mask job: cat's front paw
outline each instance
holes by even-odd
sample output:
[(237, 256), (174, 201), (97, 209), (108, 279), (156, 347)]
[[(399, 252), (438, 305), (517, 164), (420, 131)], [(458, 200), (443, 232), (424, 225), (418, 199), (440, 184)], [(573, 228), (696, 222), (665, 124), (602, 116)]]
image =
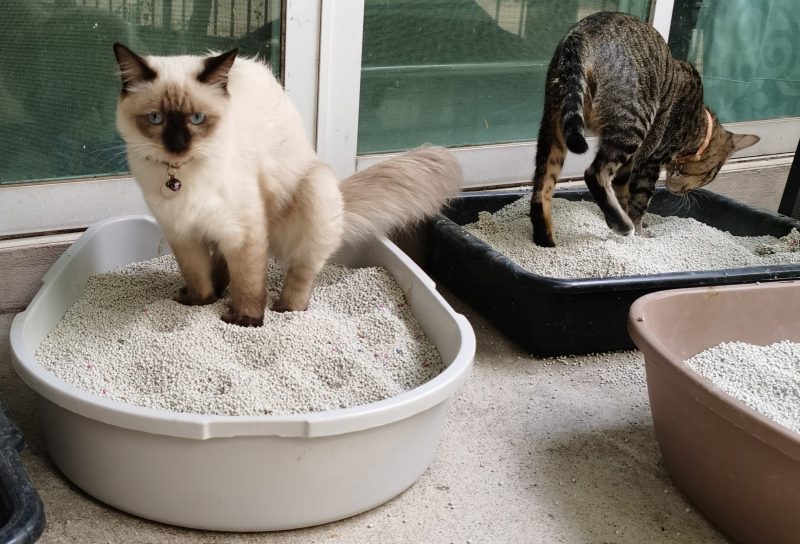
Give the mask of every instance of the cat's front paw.
[(214, 303), (218, 298), (213, 294), (205, 297), (202, 297), (190, 292), (187, 287), (182, 287), (174, 298), (175, 301), (183, 305), (192, 306), (206, 305)]
[(618, 218), (612, 218), (606, 217), (606, 222), (609, 228), (621, 236), (628, 236), (634, 233), (635, 228), (633, 223), (626, 217), (621, 216)]
[(263, 316), (260, 317), (248, 316), (233, 311), (229, 311), (221, 316), (221, 320), (229, 324), (245, 327), (259, 327), (263, 325)]

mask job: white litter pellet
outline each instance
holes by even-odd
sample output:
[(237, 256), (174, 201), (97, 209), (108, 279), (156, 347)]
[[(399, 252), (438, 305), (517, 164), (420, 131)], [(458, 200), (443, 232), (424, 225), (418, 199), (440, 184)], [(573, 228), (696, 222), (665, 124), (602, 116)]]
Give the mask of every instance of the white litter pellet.
[(796, 432), (800, 432), (800, 343), (784, 341), (766, 346), (761, 346), (740, 342), (723, 343), (700, 353), (687, 360), (686, 364), (695, 371), (706, 377), (718, 387), (770, 419)]
[(575, 202), (560, 198), (553, 199), (555, 248), (543, 248), (533, 245), (530, 218), (530, 196), (525, 196), (494, 213), (480, 212), (478, 221), (464, 226), (467, 232), (482, 240), (526, 270), (543, 276), (557, 278), (598, 278), (721, 269), (795, 263), (800, 262), (800, 253), (794, 249), (797, 230), (786, 236), (788, 243), (771, 236), (737, 237), (693, 219), (647, 214), (645, 220), (650, 237), (617, 235), (608, 227), (598, 206), (592, 202)]
[[(91, 277), (83, 293), (39, 347), (35, 355), (41, 365), (65, 381), (87, 391), (133, 405), (191, 413), (218, 415), (281, 415), (322, 411), (355, 406), (392, 397), (425, 383), (443, 370), (443, 363), (435, 347), (424, 334), (407, 305), (400, 287), (385, 270), (378, 268), (349, 269), (329, 264), (320, 275), (307, 312), (278, 313), (267, 311), (263, 327), (245, 328), (221, 322), (226, 299), (207, 306), (184, 307), (171, 299), (183, 282), (173, 257), (169, 255)], [(283, 284), (283, 273), (275, 263), (269, 263), (270, 300), (277, 300), (279, 286)]]

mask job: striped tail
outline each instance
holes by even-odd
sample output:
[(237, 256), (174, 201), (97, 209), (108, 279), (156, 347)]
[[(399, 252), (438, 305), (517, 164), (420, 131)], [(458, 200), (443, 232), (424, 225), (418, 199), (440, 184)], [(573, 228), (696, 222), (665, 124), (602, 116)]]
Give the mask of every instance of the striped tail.
[(577, 33), (573, 33), (564, 38), (561, 44), (561, 56), (559, 62), (560, 85), (562, 90), (561, 103), (561, 121), (564, 140), (568, 149), (574, 153), (581, 154), (589, 150), (584, 134), (585, 127), (583, 113), (583, 101), (586, 84), (583, 68), (584, 46), (583, 39)]

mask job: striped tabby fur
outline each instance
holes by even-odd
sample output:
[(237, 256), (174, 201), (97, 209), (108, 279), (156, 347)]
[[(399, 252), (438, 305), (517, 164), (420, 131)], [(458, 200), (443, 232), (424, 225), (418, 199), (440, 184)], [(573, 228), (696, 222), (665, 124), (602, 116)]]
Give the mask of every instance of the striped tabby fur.
[(756, 144), (757, 136), (732, 134), (723, 128), (713, 113), (711, 137), (708, 146), (696, 160), (687, 160), (700, 149), (706, 137), (708, 125), (701, 78), (691, 64), (673, 58), (664, 40), (651, 26), (632, 16), (620, 13), (602, 12), (585, 18), (572, 27), (558, 45), (547, 72), (544, 111), (540, 127), (533, 182), (534, 188), (531, 209), (534, 242), (540, 246), (554, 246), (551, 206), (555, 183), (562, 169), (566, 150), (581, 154), (588, 149), (584, 131), (590, 129), (599, 136), (599, 151), (585, 174), (585, 181), (611, 229), (621, 234), (643, 233), (641, 223), (661, 169), (667, 167), (667, 189), (682, 194), (711, 182), (733, 151)]

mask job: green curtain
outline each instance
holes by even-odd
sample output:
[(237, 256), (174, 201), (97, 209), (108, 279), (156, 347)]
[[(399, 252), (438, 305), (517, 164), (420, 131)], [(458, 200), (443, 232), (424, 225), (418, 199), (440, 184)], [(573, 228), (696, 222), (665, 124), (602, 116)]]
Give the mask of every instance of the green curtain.
[(696, 27), (687, 58), (696, 66), (703, 76), (706, 103), (715, 110), (724, 122), (747, 121), (800, 116), (800, 18), (800, 0), (706, 0), (692, 4), (699, 4)]

